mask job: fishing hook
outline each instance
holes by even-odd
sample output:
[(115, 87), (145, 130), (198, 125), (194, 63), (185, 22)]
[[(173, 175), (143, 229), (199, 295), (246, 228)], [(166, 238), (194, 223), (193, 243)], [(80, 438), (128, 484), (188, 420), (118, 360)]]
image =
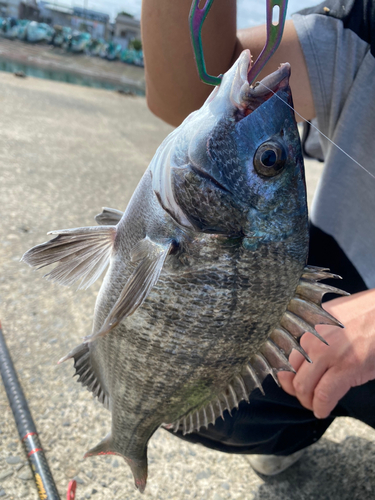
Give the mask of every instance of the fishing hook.
[[(251, 85), (279, 46), (283, 33), (285, 22), (288, 0), (267, 0), (266, 15), (267, 36), (266, 43), (255, 63), (251, 68), (248, 77), (249, 84)], [(213, 86), (220, 85), (222, 78), (222, 74), (216, 77), (208, 74), (206, 70), (201, 35), (202, 26), (212, 5), (214, 0), (207, 0), (202, 9), (198, 7), (200, 0), (193, 0), (189, 16), (190, 34), (197, 68), (200, 79), (205, 83)], [(274, 7), (279, 7), (279, 17), (277, 22), (272, 23), (273, 11)]]

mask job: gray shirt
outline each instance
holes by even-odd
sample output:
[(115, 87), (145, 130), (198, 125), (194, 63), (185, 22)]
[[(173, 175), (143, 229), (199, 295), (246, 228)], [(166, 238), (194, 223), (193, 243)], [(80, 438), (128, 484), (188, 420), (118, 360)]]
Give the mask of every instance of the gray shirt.
[[(356, 29), (340, 17), (340, 12), (315, 13), (311, 8), (310, 12), (295, 14), (293, 20), (303, 51), (307, 65), (319, 129), (355, 159), (375, 176), (375, 60), (368, 38), (360, 26)], [(369, 288), (375, 288), (375, 180), (322, 136), (321, 143), (325, 160), (325, 167), (312, 205), (311, 216), (312, 223), (326, 233), (333, 237), (357, 270)], [(337, 3), (341, 4), (344, 14), (353, 5), (353, 1), (331, 2), (337, 10)]]

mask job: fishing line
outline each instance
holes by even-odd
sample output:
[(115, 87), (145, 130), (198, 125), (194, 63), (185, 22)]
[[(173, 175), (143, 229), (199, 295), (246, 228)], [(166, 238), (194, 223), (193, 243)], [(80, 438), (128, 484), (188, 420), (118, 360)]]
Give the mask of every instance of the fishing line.
[(279, 99), (291, 109), (303, 120), (308, 123), (318, 132), (333, 145), (336, 147), (350, 159), (355, 163), (374, 179), (375, 179), (375, 175), (373, 174), (369, 171), (362, 165), (345, 151), (328, 137), (322, 132), (310, 121), (306, 119), (284, 100), (271, 89), (266, 86), (265, 84), (260, 81), (255, 83), (261, 85), (271, 92)]

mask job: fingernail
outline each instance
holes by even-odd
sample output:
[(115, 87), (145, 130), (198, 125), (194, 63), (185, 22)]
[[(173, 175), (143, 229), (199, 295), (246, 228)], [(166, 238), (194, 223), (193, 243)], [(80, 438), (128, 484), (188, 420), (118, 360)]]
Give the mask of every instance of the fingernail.
[(314, 413), (315, 418), (320, 419), (322, 419), (325, 418), (319, 415), (315, 412)]

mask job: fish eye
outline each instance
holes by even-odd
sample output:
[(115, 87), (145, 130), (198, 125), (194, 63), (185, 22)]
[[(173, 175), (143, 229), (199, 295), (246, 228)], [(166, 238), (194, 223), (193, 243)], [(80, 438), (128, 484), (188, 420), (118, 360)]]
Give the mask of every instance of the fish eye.
[(259, 146), (254, 156), (254, 166), (257, 173), (262, 176), (268, 177), (272, 177), (278, 174), (285, 166), (287, 157), (285, 149), (283, 145), (276, 141), (268, 141)]

